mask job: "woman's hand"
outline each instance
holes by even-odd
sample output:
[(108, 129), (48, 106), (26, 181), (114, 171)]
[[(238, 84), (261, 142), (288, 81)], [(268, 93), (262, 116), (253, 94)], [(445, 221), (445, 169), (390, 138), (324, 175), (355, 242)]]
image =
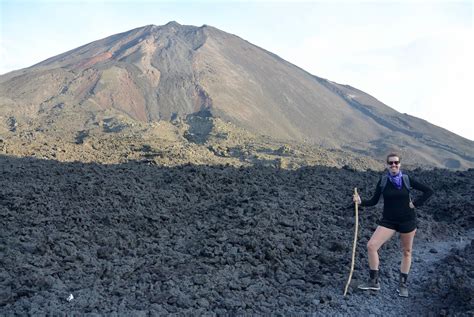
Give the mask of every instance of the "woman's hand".
[(353, 197), (353, 202), (357, 204), (361, 204), (361, 199), (359, 195), (358, 194), (354, 194)]

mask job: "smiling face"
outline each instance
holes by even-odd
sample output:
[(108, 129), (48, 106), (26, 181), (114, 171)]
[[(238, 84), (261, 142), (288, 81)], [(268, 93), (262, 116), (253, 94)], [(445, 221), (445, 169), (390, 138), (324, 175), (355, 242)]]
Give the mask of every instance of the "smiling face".
[(387, 167), (389, 171), (392, 175), (395, 175), (399, 173), (401, 164), (398, 156), (389, 156), (387, 159)]

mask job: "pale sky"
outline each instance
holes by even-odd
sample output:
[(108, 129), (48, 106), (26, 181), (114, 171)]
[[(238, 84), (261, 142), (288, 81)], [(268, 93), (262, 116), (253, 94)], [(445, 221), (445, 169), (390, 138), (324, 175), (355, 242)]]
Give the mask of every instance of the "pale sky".
[(89, 0), (52, 0), (48, 1), (0, 0), (0, 74), (30, 66), (48, 58), (105, 37), (149, 24), (162, 25), (174, 20), (181, 24), (199, 26), (206, 24), (236, 35), (275, 54), (317, 76), (360, 89), (398, 111), (421, 118), (474, 141), (473, 109), (474, 53), (473, 1), (424, 0), (372, 1), (329, 0), (311, 1), (256, 1), (215, 1)]

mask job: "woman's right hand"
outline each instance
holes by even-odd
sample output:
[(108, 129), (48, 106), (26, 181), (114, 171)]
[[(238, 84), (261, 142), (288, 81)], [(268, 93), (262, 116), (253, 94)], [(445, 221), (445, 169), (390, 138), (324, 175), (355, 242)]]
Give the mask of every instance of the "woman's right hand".
[(354, 194), (353, 197), (353, 202), (359, 204), (361, 204), (361, 199), (359, 195), (358, 194)]

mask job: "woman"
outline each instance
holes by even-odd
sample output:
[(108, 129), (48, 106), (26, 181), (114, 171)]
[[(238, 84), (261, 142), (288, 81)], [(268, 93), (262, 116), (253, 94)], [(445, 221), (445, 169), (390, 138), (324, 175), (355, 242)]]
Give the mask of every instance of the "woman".
[[(379, 200), (381, 193), (384, 198), (383, 216), (371, 238), (367, 244), (368, 252), (368, 259), (370, 270), (370, 277), (367, 283), (358, 286), (359, 289), (370, 290), (380, 290), (379, 275), (379, 261), (378, 252), (379, 248), (393, 236), (395, 232), (399, 232), (400, 236), (402, 252), (402, 258), (400, 270), (400, 280), (398, 290), (399, 296), (408, 297), (407, 279), (411, 264), (411, 258), (413, 242), (417, 226), (416, 214), (414, 208), (422, 205), (433, 193), (432, 189), (403, 174), (400, 169), (401, 165), (400, 162), (401, 158), (397, 153), (392, 153), (387, 156), (387, 163), (388, 173), (382, 177), (377, 184), (373, 197), (369, 200), (361, 200), (359, 195), (354, 195), (353, 201), (363, 206), (375, 206)], [(412, 203), (410, 196), (410, 187), (422, 191), (424, 194)]]

